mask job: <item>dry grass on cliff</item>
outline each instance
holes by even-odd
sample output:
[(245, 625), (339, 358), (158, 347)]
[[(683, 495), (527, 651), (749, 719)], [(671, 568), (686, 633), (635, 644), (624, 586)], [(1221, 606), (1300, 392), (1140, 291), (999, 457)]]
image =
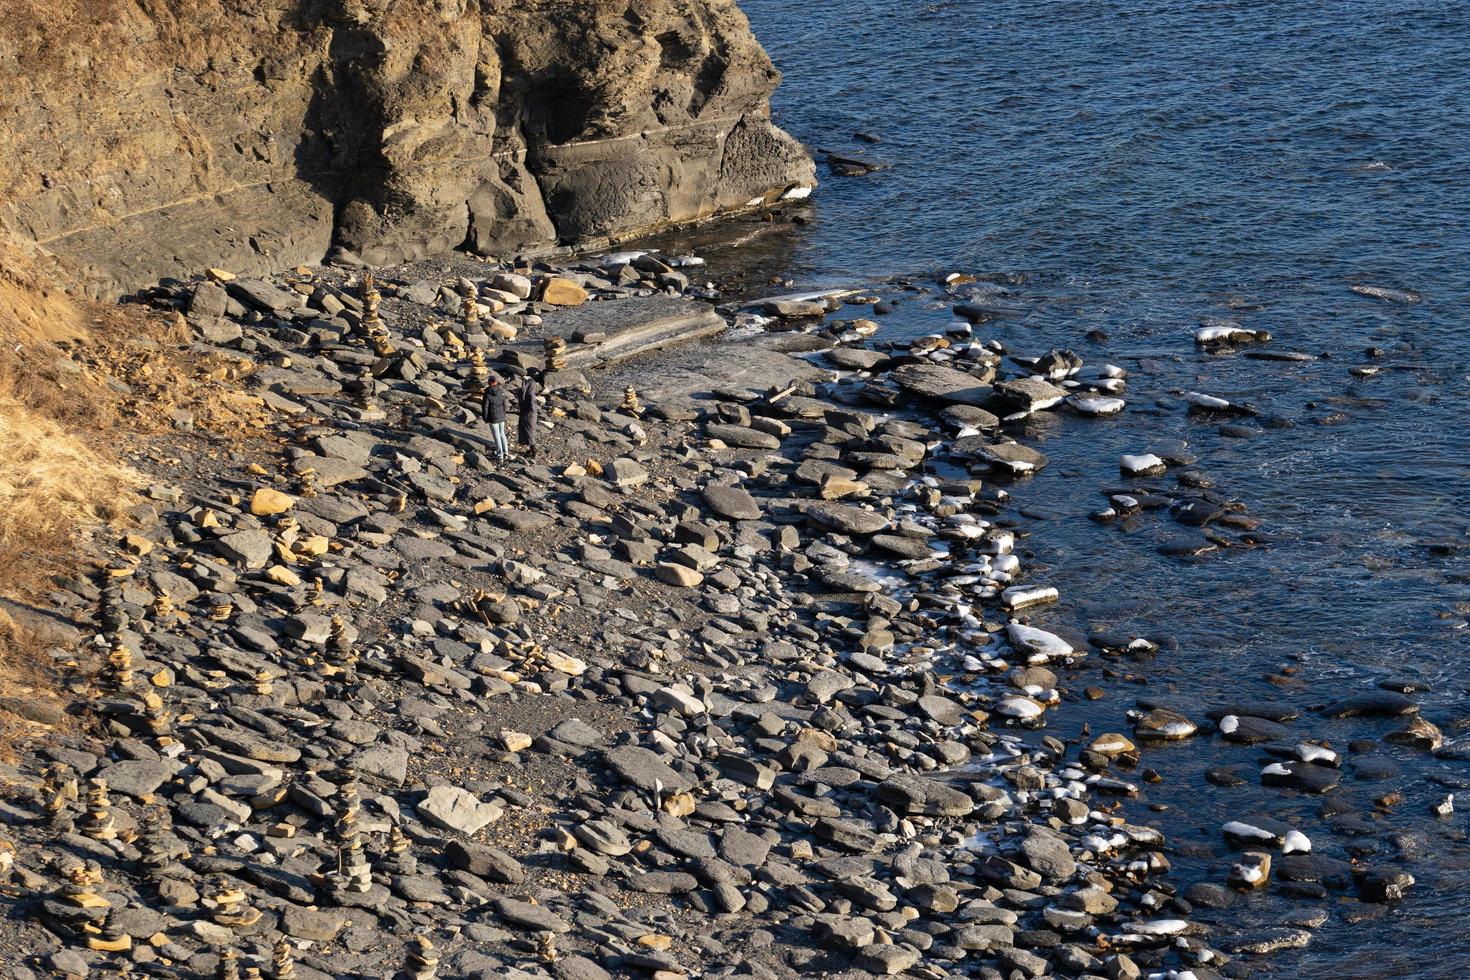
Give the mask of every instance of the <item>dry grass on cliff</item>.
[(0, 677), (4, 678), (3, 690), (0, 694), (0, 761), (15, 762), (15, 748), (31, 739), (69, 726), (73, 721), (65, 710), (65, 700), (56, 688), (46, 667), (51, 661), (51, 652), (60, 640), (44, 631), (22, 625), (5, 612), (0, 611)]
[(135, 306), (112, 306), (71, 299), (53, 285), (65, 275), (45, 258), (0, 240), (0, 445), (5, 447), (0, 459), (0, 596), (24, 595), (40, 586), (55, 571), (76, 565), (82, 536), (100, 524), (112, 523), (129, 507), (142, 477), (121, 459), (120, 450), (136, 438), (169, 431), (177, 418), (186, 414), (200, 430), (237, 436), (249, 433), (256, 419), (230, 382), (240, 367), (186, 351), (189, 330), (177, 314), (166, 316)]
[[(248, 438), (269, 422), (265, 412), (242, 396), (235, 381), (244, 369), (240, 364), (188, 351), (189, 329), (178, 314), (164, 315), (135, 306), (113, 306), (72, 299), (55, 284), (66, 281), (66, 273), (45, 256), (0, 235), (0, 513), (0, 597), (40, 606), (46, 586), (59, 573), (85, 572), (95, 552), (88, 539), (117, 528), (144, 479), (121, 455), (130, 446), (147, 447), (149, 438), (172, 431), (177, 420), (187, 416), (197, 430), (234, 440)], [(0, 608), (0, 758), (19, 740), (64, 723), (63, 700), (54, 683), (51, 650), (61, 640), (48, 634), (43, 617), (18, 623)]]
[(0, 244), (0, 445), (5, 447), (0, 459), (0, 595), (23, 595), (38, 586), (48, 573), (66, 563), (78, 530), (115, 517), (134, 479), (128, 468), (118, 463), (102, 438), (115, 420), (113, 390), (77, 369), (66, 351), (84, 343), (92, 326), (91, 313), (54, 286), (54, 273), (44, 258), (12, 244)]

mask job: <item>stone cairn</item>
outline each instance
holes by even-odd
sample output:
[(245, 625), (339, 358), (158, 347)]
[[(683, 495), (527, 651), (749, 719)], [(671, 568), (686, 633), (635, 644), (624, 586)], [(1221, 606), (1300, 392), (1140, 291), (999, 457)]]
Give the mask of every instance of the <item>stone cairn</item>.
[(293, 980), (296, 975), (293, 948), (287, 939), (282, 937), (275, 944), (272, 955), (273, 980)]
[(101, 778), (88, 779), (86, 808), (79, 828), (86, 837), (103, 842), (116, 840), (117, 833), (106, 781)]
[(467, 333), (473, 333), (478, 330), (480, 318), (478, 299), (473, 283), (467, 280), (461, 280), (458, 287), (461, 299), (461, 305), (460, 312), (461, 320), (467, 329)]
[(219, 962), (215, 974), (216, 980), (240, 980), (240, 975), (238, 961), (238, 954), (234, 948), (228, 947), (221, 952)]
[(65, 856), (53, 866), (60, 883), (47, 897), (42, 906), (43, 915), (63, 931), (79, 935), (101, 935), (99, 924), (111, 908), (111, 902), (98, 892), (102, 885), (101, 869), (95, 860), (85, 862)]
[(78, 786), (76, 777), (72, 775), (69, 766), (60, 762), (54, 762), (43, 771), (40, 791), (49, 826), (59, 831), (69, 830), (73, 822), (69, 812), (69, 804), (78, 799)]
[(173, 713), (167, 709), (164, 699), (156, 691), (149, 690), (143, 694), (141, 702), (141, 714), (144, 724), (150, 733), (165, 742), (172, 741), (163, 737), (172, 735)]
[(95, 933), (88, 929), (87, 946), (93, 950), (105, 952), (123, 952), (132, 949), (132, 938), (115, 920), (114, 914), (116, 910), (109, 910)]
[(120, 586), (116, 580), (110, 578), (103, 586), (99, 594), (98, 624), (102, 632), (113, 634), (126, 627), (131, 619), (123, 608)]
[(140, 862), (146, 876), (155, 881), (160, 879), (179, 867), (179, 862), (188, 856), (187, 848), (173, 834), (167, 808), (155, 805), (145, 812)]
[(219, 876), (212, 881), (202, 903), (208, 911), (210, 920), (217, 925), (240, 932), (253, 926), (262, 918), (262, 912), (249, 903), (246, 892), (224, 876)]
[(537, 941), (537, 956), (545, 964), (555, 964), (560, 958), (560, 953), (556, 945), (556, 938), (554, 933), (550, 931), (543, 931), (538, 934)]
[(361, 284), (361, 300), (363, 309), (361, 319), (361, 328), (372, 344), (378, 357), (386, 358), (397, 352), (391, 341), (379, 312), (381, 297), (371, 273), (364, 273)]
[(126, 645), (119, 634), (114, 633), (110, 638), (109, 649), (102, 673), (103, 688), (118, 694), (132, 689), (134, 680), (131, 650)]
[(371, 868), (364, 850), (358, 825), (360, 810), (357, 780), (354, 772), (347, 770), (343, 775), (338, 793), (338, 807), (336, 819), (333, 826), (333, 836), (336, 844), (338, 861), (335, 876), (338, 886), (347, 891), (361, 893), (369, 891), (372, 885)]
[(620, 410), (630, 415), (636, 416), (641, 416), (643, 409), (636, 391), (632, 384), (628, 384), (625, 389), (623, 399), (620, 406)]
[(543, 344), (545, 367), (546, 371), (561, 371), (566, 369), (565, 351), (567, 346), (564, 338), (557, 336), (545, 338)]
[(349, 382), (347, 386), (351, 399), (352, 406), (358, 411), (359, 415), (365, 415), (378, 412), (379, 406), (377, 398), (377, 382), (370, 369), (364, 367), (355, 379)]
[(216, 622), (228, 622), (232, 616), (234, 611), (233, 603), (229, 600), (221, 597), (213, 601), (208, 615), (210, 620)]
[(161, 590), (155, 598), (151, 607), (151, 615), (155, 622), (163, 624), (178, 615), (177, 611), (174, 606), (170, 594)]
[(101, 868), (95, 861), (71, 861), (59, 869), (63, 882), (56, 894), (63, 902), (76, 908), (91, 911), (110, 908), (111, 903), (97, 892), (102, 883)]
[(483, 352), (479, 347), (470, 348), (469, 356), (470, 366), (470, 379), (469, 390), (471, 394), (477, 397), (481, 396), (488, 386), (490, 371)]
[(319, 495), (318, 472), (312, 467), (305, 467), (296, 472), (296, 489), (297, 495), (303, 498), (314, 498)]
[(438, 951), (426, 936), (418, 935), (410, 942), (403, 971), (401, 977), (405, 980), (435, 980), (439, 961)]
[(390, 873), (400, 875), (414, 875), (417, 870), (417, 861), (411, 852), (409, 839), (404, 833), (399, 823), (391, 822), (384, 850), (383, 868)]
[(355, 647), (349, 636), (346, 623), (341, 615), (332, 615), (327, 647), (328, 655), (324, 660), (324, 668), (331, 674), (340, 674), (343, 680), (350, 682), (355, 676), (358, 659)]

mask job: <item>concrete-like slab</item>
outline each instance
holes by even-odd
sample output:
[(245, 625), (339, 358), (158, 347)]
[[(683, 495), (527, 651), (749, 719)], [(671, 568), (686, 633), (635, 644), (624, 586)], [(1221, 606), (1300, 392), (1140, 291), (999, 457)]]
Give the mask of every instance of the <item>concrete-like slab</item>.
[[(631, 357), (678, 344), (714, 336), (725, 329), (726, 323), (709, 305), (677, 297), (656, 296), (595, 302), (546, 314), (542, 325), (526, 332), (512, 347), (539, 357), (545, 337), (559, 336), (567, 340), (566, 361), (570, 369), (611, 365)], [(581, 343), (575, 338), (601, 335), (599, 340)]]
[(744, 340), (700, 345), (672, 356), (628, 366), (611, 374), (603, 383), (632, 383), (648, 402), (656, 404), (688, 403), (717, 390), (746, 389), (757, 391), (783, 387), (797, 381), (814, 381), (831, 375), (809, 361), (774, 349), (771, 336), (762, 336)]

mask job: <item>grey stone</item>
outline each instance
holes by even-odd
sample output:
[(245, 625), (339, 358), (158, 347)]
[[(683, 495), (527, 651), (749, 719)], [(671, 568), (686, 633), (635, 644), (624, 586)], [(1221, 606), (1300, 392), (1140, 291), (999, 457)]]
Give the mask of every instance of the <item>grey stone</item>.
[(406, 780), (409, 757), (407, 751), (394, 746), (378, 745), (361, 750), (352, 757), (351, 762), (358, 772), (376, 778), (393, 785), (400, 785)]
[(493, 901), (492, 908), (497, 916), (513, 928), (535, 932), (548, 932), (560, 934), (570, 931), (572, 925), (542, 905), (534, 905), (530, 903), (509, 898), (500, 898)]
[(126, 760), (104, 768), (96, 775), (106, 781), (110, 789), (140, 800), (153, 794), (175, 773), (177, 766), (173, 763), (138, 760)]
[(717, 484), (708, 484), (704, 489), (702, 495), (706, 504), (718, 515), (732, 521), (755, 520), (762, 516), (762, 512), (755, 500), (748, 492), (739, 487)]
[(416, 808), (421, 817), (442, 828), (471, 835), (500, 818), (504, 810), (495, 802), (483, 802), (475, 795), (459, 787), (440, 785), (432, 788)]
[(875, 534), (888, 528), (891, 522), (882, 514), (843, 504), (827, 503), (809, 507), (806, 512), (808, 519), (822, 526), (848, 534), (868, 535)]
[(666, 792), (675, 792), (690, 789), (693, 785), (688, 779), (671, 768), (655, 753), (639, 746), (620, 746), (603, 751), (604, 758), (609, 768), (622, 780), (640, 789), (650, 792), (660, 789)]

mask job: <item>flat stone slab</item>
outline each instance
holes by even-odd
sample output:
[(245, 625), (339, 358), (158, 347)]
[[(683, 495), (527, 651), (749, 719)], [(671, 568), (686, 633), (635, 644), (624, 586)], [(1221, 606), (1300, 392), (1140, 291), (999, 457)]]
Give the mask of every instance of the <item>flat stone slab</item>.
[[(574, 368), (612, 364), (636, 355), (718, 334), (726, 328), (726, 322), (708, 305), (679, 297), (655, 296), (592, 302), (547, 313), (541, 326), (522, 332), (520, 339), (512, 347), (534, 357), (542, 356), (542, 341), (556, 335), (568, 341), (565, 356), (568, 366)], [(573, 337), (598, 337), (596, 343), (578, 343)]]
[(809, 507), (805, 512), (808, 519), (826, 528), (849, 534), (872, 535), (887, 529), (891, 523), (883, 514), (845, 505), (828, 503)]
[(753, 497), (745, 489), (735, 486), (720, 484), (709, 484), (703, 489), (702, 496), (705, 503), (718, 515), (726, 519), (735, 521), (759, 519), (762, 515), (761, 509)]
[(474, 794), (457, 787), (443, 785), (432, 788), (424, 800), (416, 807), (420, 816), (437, 826), (469, 835), (473, 834), (499, 818), (503, 812), (502, 807), (490, 802), (483, 802)]
[(661, 791), (680, 791), (689, 789), (692, 785), (688, 779), (668, 766), (660, 756), (650, 750), (637, 746), (622, 746), (604, 751), (604, 757), (610, 769), (623, 781), (643, 790), (650, 792), (661, 787)]
[(772, 348), (772, 341), (781, 335), (767, 335), (738, 343), (718, 343), (701, 346), (686, 360), (681, 353), (677, 363), (663, 363), (652, 365), (633, 382), (648, 403), (660, 405), (691, 401), (691, 395), (721, 389), (747, 389), (757, 392), (784, 387), (795, 381), (814, 381), (830, 374), (806, 360)]
[(931, 364), (907, 364), (892, 372), (891, 378), (903, 389), (914, 394), (948, 404), (964, 404), (982, 408), (991, 399), (992, 387), (974, 376), (950, 367)]

